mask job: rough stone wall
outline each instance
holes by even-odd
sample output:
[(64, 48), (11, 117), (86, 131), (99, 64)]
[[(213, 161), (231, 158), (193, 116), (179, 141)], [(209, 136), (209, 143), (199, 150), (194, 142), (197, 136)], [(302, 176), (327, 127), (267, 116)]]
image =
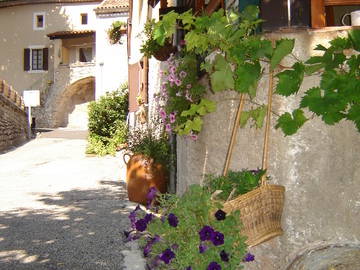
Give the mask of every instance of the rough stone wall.
[[(258, 270), (277, 270), (286, 269), (300, 252), (324, 245), (351, 245), (360, 246), (360, 228), (359, 224), (360, 204), (360, 135), (352, 123), (343, 121), (334, 126), (327, 126), (320, 120), (315, 118), (307, 122), (296, 135), (285, 137), (280, 130), (275, 130), (273, 119), (270, 135), (269, 167), (267, 172), (271, 177), (271, 183), (283, 185), (286, 189), (282, 224), (284, 234), (265, 243), (250, 249), (256, 256), (256, 261), (248, 264), (245, 269)], [(202, 183), (204, 174), (209, 173), (221, 174), (223, 168), (239, 98), (238, 93), (222, 92), (210, 97), (217, 101), (217, 111), (205, 117), (203, 130), (196, 142), (178, 138), (178, 180), (177, 187), (178, 193), (184, 192), (189, 184)], [(250, 169), (261, 167), (263, 136), (263, 130), (246, 128), (239, 130), (237, 141), (230, 166), (231, 170)], [(305, 60), (314, 53), (313, 48), (320, 43), (326, 46), (332, 38), (346, 35), (346, 31), (326, 30), (309, 31), (285, 33), (272, 33), (270, 37), (275, 39), (286, 38), (296, 38), (295, 56), (300, 59)], [(293, 109), (299, 102), (299, 98), (285, 99), (275, 96), (273, 104), (274, 111), (281, 113)], [(264, 77), (259, 84), (260, 100), (265, 100), (265, 93), (268, 87), (268, 78)], [(303, 90), (318, 84), (319, 77), (307, 77)], [(291, 60), (286, 60), (284, 64), (288, 65)]]
[(11, 88), (3, 81), (0, 84), (0, 151), (6, 150), (12, 146), (18, 145), (28, 140), (28, 128), (27, 115), (24, 109), (24, 104), (22, 98), (18, 95), (16, 91)]

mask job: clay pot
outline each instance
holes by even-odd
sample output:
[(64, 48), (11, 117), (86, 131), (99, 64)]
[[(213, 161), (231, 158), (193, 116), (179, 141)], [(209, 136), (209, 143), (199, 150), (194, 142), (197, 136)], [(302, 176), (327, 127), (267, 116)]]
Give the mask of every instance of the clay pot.
[[(153, 159), (147, 157), (143, 155), (134, 155), (124, 154), (124, 160), (127, 165), (127, 172), (126, 179), (128, 195), (129, 200), (135, 202), (145, 205), (147, 204), (147, 195), (151, 187), (154, 187), (162, 193), (167, 192), (168, 174), (167, 169), (161, 164), (153, 162)], [(125, 156), (129, 156), (130, 158), (126, 163)]]

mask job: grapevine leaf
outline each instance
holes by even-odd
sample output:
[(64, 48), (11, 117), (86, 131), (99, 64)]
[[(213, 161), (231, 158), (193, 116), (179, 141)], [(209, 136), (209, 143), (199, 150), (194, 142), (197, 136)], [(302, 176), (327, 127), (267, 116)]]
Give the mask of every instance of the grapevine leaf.
[(195, 117), (192, 122), (191, 127), (192, 130), (200, 132), (202, 127), (203, 122), (200, 117)]
[(256, 128), (262, 128), (263, 126), (264, 121), (266, 114), (267, 107), (268, 106), (264, 105), (257, 108), (257, 109), (253, 111), (253, 115), (252, 115), (255, 122)]
[(358, 104), (354, 104), (350, 109), (347, 116), (347, 119), (353, 121), (355, 123), (356, 127), (360, 133), (360, 105)]
[(181, 19), (184, 26), (185, 31), (186, 30), (190, 29), (194, 22), (194, 16), (192, 14), (191, 9), (179, 15), (179, 19)]
[(203, 106), (207, 109), (205, 110), (210, 113), (210, 112), (214, 112), (216, 109), (216, 103), (213, 101), (206, 99), (201, 99), (200, 103), (199, 105)]
[(248, 111), (244, 111), (241, 113), (240, 122), (240, 126), (241, 128), (245, 127), (250, 117), (250, 112)]
[(360, 72), (360, 55), (354, 56), (356, 55), (352, 55), (348, 61), (347, 62), (350, 68), (350, 73), (356, 75), (354, 76), (359, 76)]
[(320, 44), (318, 44), (315, 48), (314, 50), (318, 50), (325, 51), (327, 50), (327, 48)]
[(307, 75), (311, 75), (316, 72), (323, 68), (324, 66), (325, 68), (325, 64), (321, 63), (318, 64), (310, 65), (309, 66), (305, 66), (305, 74)]
[(285, 56), (292, 52), (295, 43), (294, 39), (282, 39), (276, 42), (276, 47), (271, 58), (270, 64), (270, 68), (273, 70), (281, 61)]
[(308, 119), (304, 116), (304, 112), (300, 109), (297, 109), (292, 112), (292, 116), (291, 114), (287, 112), (281, 115), (278, 119), (277, 124), (275, 127), (276, 129), (281, 128), (286, 137), (287, 136), (295, 134), (298, 130)]
[(321, 56), (313, 56), (304, 63), (309, 64), (314, 64), (323, 63), (323, 57)]
[(186, 110), (181, 113), (181, 116), (185, 117), (187, 116), (191, 116), (195, 115), (199, 108), (199, 105), (197, 104), (191, 104), (190, 109)]
[(223, 55), (218, 54), (215, 59), (215, 66), (214, 64), (215, 72), (210, 76), (211, 80), (211, 84), (214, 91), (220, 91), (228, 89), (233, 89), (234, 87), (234, 80), (233, 75), (230, 64), (226, 61)]
[(238, 65), (235, 72), (236, 73), (235, 90), (242, 93), (250, 93), (250, 87), (252, 86), (256, 86), (261, 73), (261, 68), (260, 64), (257, 60), (255, 63), (245, 63), (242, 65)]
[(345, 49), (348, 49), (350, 46), (349, 40), (346, 38), (344, 38), (338, 37), (330, 41), (331, 47), (330, 46), (329, 50), (341, 51)]
[(328, 70), (323, 73), (322, 78), (320, 83), (320, 87), (325, 90), (331, 90), (336, 89), (338, 85), (337, 86), (338, 77), (336, 71), (332, 70)]
[(333, 125), (337, 123), (345, 117), (345, 115), (343, 113), (339, 112), (327, 112), (322, 115), (322, 119), (325, 123), (329, 125)]
[(294, 69), (292, 70), (287, 70), (277, 74), (276, 77), (280, 78), (276, 89), (276, 93), (283, 96), (289, 96), (298, 92), (299, 89), (304, 77), (304, 70), (305, 68), (303, 64), (299, 63), (295, 63), (292, 68)]
[(319, 106), (319, 105), (321, 102), (322, 97), (321, 94), (321, 89), (318, 87), (313, 87), (315, 88), (310, 88), (310, 89), (306, 91), (305, 96), (303, 96), (301, 101), (300, 104), (300, 108), (310, 108), (308, 109), (318, 115), (320, 115), (324, 110), (324, 108)]
[(356, 51), (360, 52), (360, 30), (358, 29), (353, 29), (349, 34), (349, 38), (352, 44), (352, 46)]

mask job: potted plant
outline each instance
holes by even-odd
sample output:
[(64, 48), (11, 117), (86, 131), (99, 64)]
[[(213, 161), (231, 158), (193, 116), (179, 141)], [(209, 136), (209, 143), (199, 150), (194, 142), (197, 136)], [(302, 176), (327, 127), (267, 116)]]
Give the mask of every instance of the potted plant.
[(121, 36), (125, 33), (126, 29), (126, 23), (121, 21), (114, 21), (111, 26), (107, 31), (108, 37), (111, 44), (118, 44), (116, 43), (122, 44), (121, 40)]
[[(147, 204), (147, 194), (152, 187), (164, 194), (167, 190), (169, 170), (171, 163), (170, 147), (166, 135), (157, 134), (154, 130), (150, 128), (144, 129), (136, 129), (129, 132), (128, 141), (127, 152), (124, 156), (124, 160), (127, 165), (127, 174), (126, 178), (128, 195), (130, 201), (136, 202), (145, 205)], [(127, 161), (125, 157), (130, 157)]]
[(155, 28), (156, 24), (154, 18), (153, 20), (149, 20), (145, 25), (143, 33), (145, 42), (142, 45), (140, 50), (145, 56), (149, 57), (154, 56), (157, 60), (161, 61), (165, 61), (169, 58), (171, 54), (175, 53), (177, 51), (176, 47), (172, 45), (172, 42), (171, 37), (167, 37), (167, 38), (161, 41), (158, 41), (155, 37)]
[[(158, 205), (146, 212), (142, 211), (137, 207), (129, 216), (131, 227), (129, 231), (125, 231), (126, 240), (140, 239), (140, 244), (143, 249), (143, 254), (147, 259), (148, 269), (167, 269), (190, 270), (204, 269), (211, 270), (235, 270), (242, 267), (242, 263), (254, 260), (254, 256), (247, 252), (245, 241), (246, 237), (238, 233), (242, 225), (239, 218), (239, 211), (228, 213), (221, 210), (222, 204), (210, 199), (212, 194), (198, 185), (193, 185), (181, 196), (167, 194), (157, 197)], [(152, 192), (150, 196), (153, 200), (156, 194)]]

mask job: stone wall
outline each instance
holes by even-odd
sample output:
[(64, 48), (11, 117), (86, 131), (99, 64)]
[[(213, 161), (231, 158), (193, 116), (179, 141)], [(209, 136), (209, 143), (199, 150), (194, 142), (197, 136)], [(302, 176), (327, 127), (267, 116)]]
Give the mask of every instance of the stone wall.
[[(247, 264), (245, 270), (317, 269), (319, 268), (288, 268), (298, 255), (321, 246), (348, 245), (360, 246), (360, 228), (359, 224), (360, 206), (360, 135), (352, 123), (343, 121), (334, 126), (328, 126), (316, 118), (307, 122), (296, 135), (285, 137), (281, 131), (275, 129), (273, 120), (270, 135), (270, 155), (268, 173), (271, 177), (271, 183), (283, 185), (286, 189), (285, 204), (282, 221), (283, 235), (250, 249), (255, 255), (257, 261)], [(178, 137), (178, 172), (177, 191), (183, 193), (189, 184), (202, 183), (204, 174), (210, 173), (221, 174), (223, 168), (239, 98), (239, 94), (228, 91), (216, 94), (210, 97), (217, 102), (217, 111), (205, 117), (203, 130), (196, 142)], [(246, 128), (239, 130), (237, 141), (230, 166), (231, 170), (254, 169), (261, 166), (263, 138), (263, 130)], [(318, 43), (328, 46), (328, 42), (338, 36), (345, 36), (347, 27), (342, 29), (307, 30), (273, 33), (268, 36), (276, 39), (293, 37), (296, 41), (295, 54), (298, 59), (305, 60), (315, 53), (313, 49)], [(275, 96), (273, 104), (274, 111), (280, 113), (294, 109), (299, 102), (299, 98), (285, 99)], [(269, 79), (265, 76), (259, 84), (260, 100), (264, 101)], [(314, 76), (306, 78), (303, 91), (319, 83), (319, 77)], [(288, 58), (284, 64), (292, 64)]]
[(28, 140), (28, 128), (27, 115), (24, 109), (24, 104), (21, 96), (19, 96), (15, 90), (3, 81), (0, 81), (0, 151), (6, 150), (12, 146), (18, 145)]

